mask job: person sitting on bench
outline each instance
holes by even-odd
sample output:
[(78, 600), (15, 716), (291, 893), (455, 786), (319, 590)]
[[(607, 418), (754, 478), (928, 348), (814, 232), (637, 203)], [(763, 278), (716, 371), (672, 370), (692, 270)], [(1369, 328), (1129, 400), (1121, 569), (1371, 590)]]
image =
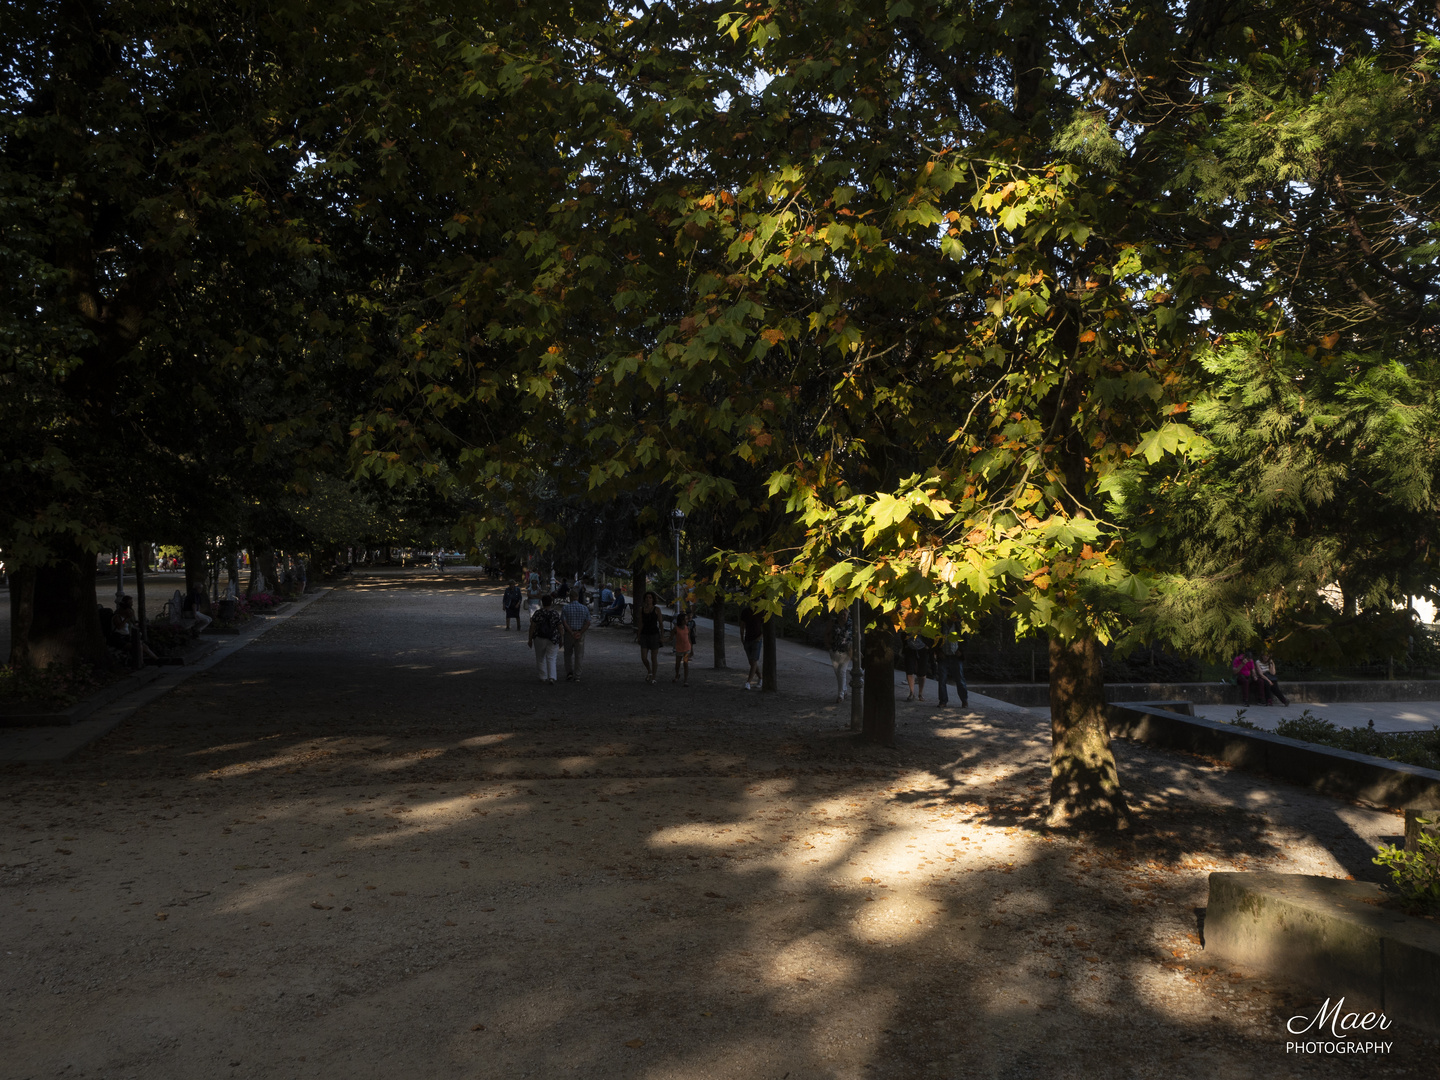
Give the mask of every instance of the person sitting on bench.
[(207, 601), (206, 591), (204, 585), (196, 585), (189, 590), (184, 599), (182, 619), (191, 619), (194, 623), (194, 628), (197, 633), (201, 632), (213, 621), (211, 617), (203, 612), (202, 608), (206, 605)]
[(623, 620), (623, 616), (626, 608), (626, 602), (622, 588), (616, 587), (612, 604), (602, 610), (601, 626), (609, 625), (611, 618)]
[(158, 661), (158, 656), (148, 646), (140, 635), (139, 622), (134, 609), (134, 597), (125, 594), (120, 600), (112, 618), (112, 628), (115, 634), (122, 642), (127, 655), (139, 663), (147, 661)]

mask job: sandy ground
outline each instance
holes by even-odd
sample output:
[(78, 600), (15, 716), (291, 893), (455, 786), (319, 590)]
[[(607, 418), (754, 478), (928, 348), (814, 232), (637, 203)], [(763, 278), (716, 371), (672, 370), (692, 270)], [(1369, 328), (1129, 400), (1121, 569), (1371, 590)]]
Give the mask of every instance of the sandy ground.
[(1048, 732), (1035, 714), (993, 706), (962, 713), (903, 703), (896, 750), (855, 743), (827, 666), (799, 647), (783, 647), (779, 695), (741, 691), (740, 672), (694, 668), (689, 686), (647, 686), (627, 630), (594, 632), (582, 682), (542, 687), (519, 635), (502, 631), (496, 592), (453, 572), (442, 579), (410, 573), (368, 578), (326, 595), (213, 668), (199, 673), (66, 761), (0, 767), (0, 1077), (516, 1077), (771, 1078), (1360, 1077), (1440, 1075), (1436, 1042), (1393, 1027), (1390, 1053), (1362, 1058), (1287, 1055), (1284, 1019), (1317, 1007), (1314, 996), (1207, 965), (1197, 934), (1208, 870), (1241, 868), (1368, 876), (1374, 843), (1401, 830), (1399, 818), (1139, 746), (1116, 746), (1139, 825), (1124, 840), (1101, 842), (1043, 831)]

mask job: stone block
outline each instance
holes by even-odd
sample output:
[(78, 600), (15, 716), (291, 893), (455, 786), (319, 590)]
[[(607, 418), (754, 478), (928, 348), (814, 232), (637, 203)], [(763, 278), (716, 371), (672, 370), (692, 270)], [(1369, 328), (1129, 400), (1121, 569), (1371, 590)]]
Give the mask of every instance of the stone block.
[(1378, 906), (1385, 895), (1378, 885), (1320, 877), (1274, 873), (1211, 873), (1203, 936), (1206, 956), (1227, 966), (1259, 973), (1305, 987), (1321, 998), (1346, 998), (1347, 1007), (1360, 1006), (1382, 1010), (1392, 1021), (1440, 1035), (1440, 925)]

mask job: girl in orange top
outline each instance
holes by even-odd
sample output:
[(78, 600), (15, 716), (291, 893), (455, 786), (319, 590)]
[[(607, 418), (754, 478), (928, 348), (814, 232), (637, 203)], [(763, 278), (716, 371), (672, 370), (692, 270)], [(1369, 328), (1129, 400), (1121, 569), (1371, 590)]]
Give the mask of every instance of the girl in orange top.
[(682, 685), (688, 685), (688, 672), (693, 650), (689, 617), (683, 610), (676, 614), (673, 633), (673, 642), (675, 653), (675, 678), (671, 681), (681, 681), (681, 667), (683, 661), (684, 669), (684, 677)]

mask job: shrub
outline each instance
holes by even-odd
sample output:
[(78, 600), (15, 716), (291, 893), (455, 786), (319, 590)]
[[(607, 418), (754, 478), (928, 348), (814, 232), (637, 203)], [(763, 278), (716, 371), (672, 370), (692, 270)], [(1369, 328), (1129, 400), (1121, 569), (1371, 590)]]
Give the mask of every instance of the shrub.
[(41, 669), (6, 666), (0, 667), (0, 701), (27, 702), (57, 706), (70, 706), (106, 684), (109, 680), (87, 664), (64, 665), (53, 663)]
[(1307, 708), (1300, 717), (1277, 724), (1276, 733), (1283, 736), (1361, 754), (1389, 759), (1424, 768), (1440, 769), (1440, 727), (1422, 732), (1380, 732), (1375, 729), (1373, 720), (1364, 728), (1338, 728), (1333, 723), (1313, 716)]
[[(1390, 869), (1393, 886), (1407, 904), (1422, 911), (1440, 912), (1440, 836), (1429, 833), (1422, 827), (1418, 837), (1418, 849), (1411, 852), (1393, 845), (1381, 845), (1373, 863)], [(1423, 817), (1420, 821), (1422, 826), (1433, 824)]]

